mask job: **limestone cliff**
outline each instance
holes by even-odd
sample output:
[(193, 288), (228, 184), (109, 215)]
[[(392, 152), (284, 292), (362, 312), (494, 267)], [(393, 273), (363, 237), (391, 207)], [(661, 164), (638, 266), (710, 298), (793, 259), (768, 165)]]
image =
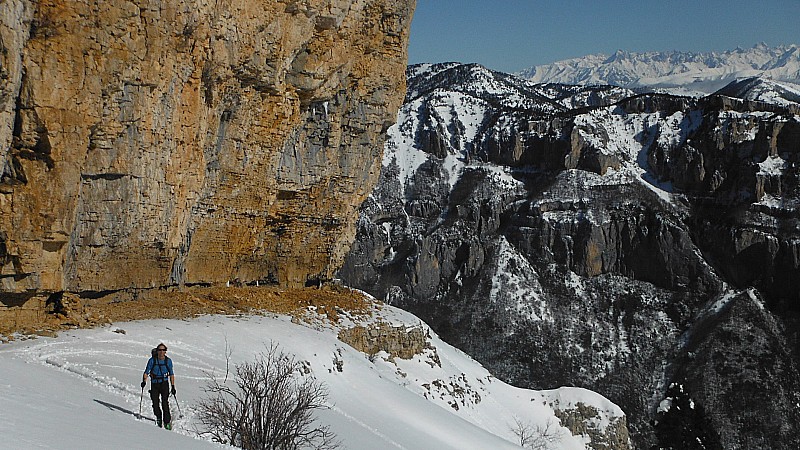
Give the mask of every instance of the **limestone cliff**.
[(415, 0), (119, 0), (7, 0), (0, 4), (0, 295), (23, 300), (34, 294), (62, 291), (90, 293), (172, 285), (267, 281), (291, 286), (331, 277), (349, 249), (359, 206), (378, 179), (384, 134), (402, 101), (405, 89), (406, 46)]

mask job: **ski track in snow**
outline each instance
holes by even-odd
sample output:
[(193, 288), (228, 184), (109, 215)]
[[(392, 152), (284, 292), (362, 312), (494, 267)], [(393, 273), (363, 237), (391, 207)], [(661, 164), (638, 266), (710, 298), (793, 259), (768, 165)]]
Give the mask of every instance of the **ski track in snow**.
[(342, 409), (332, 405), (331, 410), (352, 422), (362, 429), (378, 437), (385, 443), (390, 445), (395, 448), (406, 449), (404, 446), (394, 441), (385, 434), (376, 429), (369, 426), (364, 422), (356, 418)]

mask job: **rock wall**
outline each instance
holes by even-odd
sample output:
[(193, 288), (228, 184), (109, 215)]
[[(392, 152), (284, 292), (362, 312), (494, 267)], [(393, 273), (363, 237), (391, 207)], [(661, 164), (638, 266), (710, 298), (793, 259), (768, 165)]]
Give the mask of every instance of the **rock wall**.
[(407, 41), (414, 0), (134, 0), (109, 2), (85, 0), (8, 0), (0, 4), (0, 295), (20, 300), (35, 294), (64, 291), (96, 294), (115, 290), (173, 285), (261, 281), (295, 286), (332, 277), (351, 244), (358, 207), (370, 192), (379, 175), (384, 133), (394, 120), (404, 94)]

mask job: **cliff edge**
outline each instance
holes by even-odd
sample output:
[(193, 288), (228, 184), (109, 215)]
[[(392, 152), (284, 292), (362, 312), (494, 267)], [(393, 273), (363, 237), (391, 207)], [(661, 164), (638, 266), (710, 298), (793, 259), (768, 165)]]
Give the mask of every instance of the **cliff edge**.
[(354, 237), (357, 209), (378, 180), (385, 131), (393, 122), (404, 95), (408, 36), (414, 0), (228, 0), (144, 0), (109, 2), (85, 0), (8, 0), (0, 4), (0, 297), (18, 303), (34, 296), (63, 291), (93, 295), (127, 289), (234, 282), (265, 282), (294, 287), (330, 278), (340, 265)]

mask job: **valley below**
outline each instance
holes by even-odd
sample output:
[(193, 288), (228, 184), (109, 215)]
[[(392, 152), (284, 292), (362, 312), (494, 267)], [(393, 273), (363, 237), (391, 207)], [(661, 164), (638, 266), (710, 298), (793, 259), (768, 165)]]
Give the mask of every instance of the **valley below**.
[(357, 237), (340, 275), (344, 282), (412, 312), (430, 324), (446, 340), (470, 354), (510, 384), (537, 389), (553, 384), (585, 387), (603, 394), (624, 409), (636, 448), (796, 448), (800, 443), (800, 376), (798, 372), (800, 307), (800, 109), (790, 86), (758, 79), (735, 83), (715, 94), (697, 98), (655, 92), (643, 93), (609, 85), (581, 86), (536, 83), (474, 65), (453, 63), (409, 67), (407, 99), (388, 138), (380, 184), (362, 207)]

